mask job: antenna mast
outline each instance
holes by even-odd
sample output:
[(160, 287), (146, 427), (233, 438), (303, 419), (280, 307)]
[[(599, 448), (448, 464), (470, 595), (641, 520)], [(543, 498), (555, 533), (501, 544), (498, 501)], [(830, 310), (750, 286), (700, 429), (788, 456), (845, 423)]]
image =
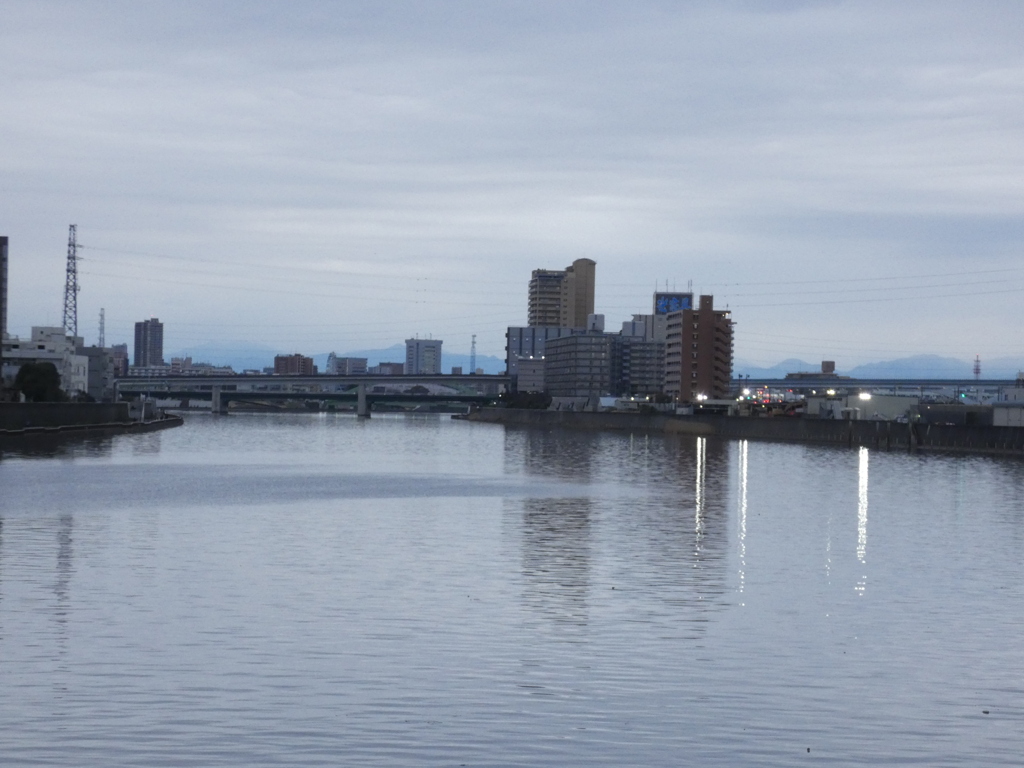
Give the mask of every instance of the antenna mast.
[(476, 334), (473, 334), (472, 336), (469, 372), (470, 374), (474, 374), (476, 371)]
[(105, 309), (101, 307), (100, 311), (99, 330), (99, 348), (105, 348)]
[(77, 225), (71, 224), (69, 228), (69, 233), (63, 315), (63, 325), (66, 331), (72, 336), (77, 336), (77, 294), (79, 290), (77, 267), (78, 259), (76, 237)]

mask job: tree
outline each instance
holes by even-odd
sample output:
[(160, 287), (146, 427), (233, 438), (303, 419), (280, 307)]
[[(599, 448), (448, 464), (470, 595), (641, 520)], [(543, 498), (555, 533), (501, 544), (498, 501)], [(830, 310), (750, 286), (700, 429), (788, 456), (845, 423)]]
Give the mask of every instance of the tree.
[(33, 363), (29, 362), (22, 365), (18, 371), (14, 384), (14, 388), (22, 393), (29, 402), (59, 402), (67, 399), (65, 394), (60, 387), (60, 375), (53, 363), (45, 362)]

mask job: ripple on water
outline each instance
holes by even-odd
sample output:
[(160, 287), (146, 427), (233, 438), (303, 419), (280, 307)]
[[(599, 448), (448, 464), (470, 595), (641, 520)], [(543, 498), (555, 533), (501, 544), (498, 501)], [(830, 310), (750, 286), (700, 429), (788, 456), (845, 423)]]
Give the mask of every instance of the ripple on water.
[(1022, 752), (1024, 650), (1017, 640), (1024, 601), (1021, 558), (1024, 473), (1018, 462), (683, 438), (522, 430), (437, 420), (299, 415), (191, 419), (182, 429), (0, 458), (0, 753), (9, 764), (142, 765), (666, 765), (789, 765), (807, 757), (840, 765), (901, 763), (1016, 765)]

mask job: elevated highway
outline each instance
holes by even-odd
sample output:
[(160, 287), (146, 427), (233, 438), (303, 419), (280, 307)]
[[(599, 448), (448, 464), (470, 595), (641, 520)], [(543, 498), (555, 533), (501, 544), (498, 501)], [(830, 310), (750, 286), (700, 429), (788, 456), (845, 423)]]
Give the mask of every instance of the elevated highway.
[(117, 399), (151, 398), (188, 401), (209, 400), (214, 413), (225, 413), (231, 401), (268, 402), (292, 400), (356, 401), (359, 416), (368, 416), (374, 402), (449, 402), (486, 403), (506, 390), (510, 381), (507, 375), (420, 375), (288, 376), (274, 375), (134, 377), (118, 379), (116, 385)]

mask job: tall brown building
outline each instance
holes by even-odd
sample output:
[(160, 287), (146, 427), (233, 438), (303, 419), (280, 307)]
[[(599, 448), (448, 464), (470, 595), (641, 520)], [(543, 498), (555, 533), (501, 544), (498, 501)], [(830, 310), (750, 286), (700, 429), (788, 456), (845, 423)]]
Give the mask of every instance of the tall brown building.
[(665, 363), (666, 361), (665, 392), (680, 402), (696, 402), (699, 396), (713, 399), (726, 398), (730, 394), (733, 351), (733, 324), (729, 311), (714, 311), (712, 295), (702, 295), (700, 299), (699, 308), (670, 312), (667, 317)]
[(310, 376), (318, 373), (317, 366), (315, 366), (312, 358), (296, 353), (292, 355), (281, 355), (275, 356), (274, 363), (274, 371), (275, 375), (299, 375)]
[(563, 270), (552, 270), (538, 269), (533, 271), (529, 286), (528, 326), (541, 326), (585, 328), (587, 321), (587, 316), (594, 313), (595, 270), (597, 265), (592, 259), (575, 260), (572, 265)]

